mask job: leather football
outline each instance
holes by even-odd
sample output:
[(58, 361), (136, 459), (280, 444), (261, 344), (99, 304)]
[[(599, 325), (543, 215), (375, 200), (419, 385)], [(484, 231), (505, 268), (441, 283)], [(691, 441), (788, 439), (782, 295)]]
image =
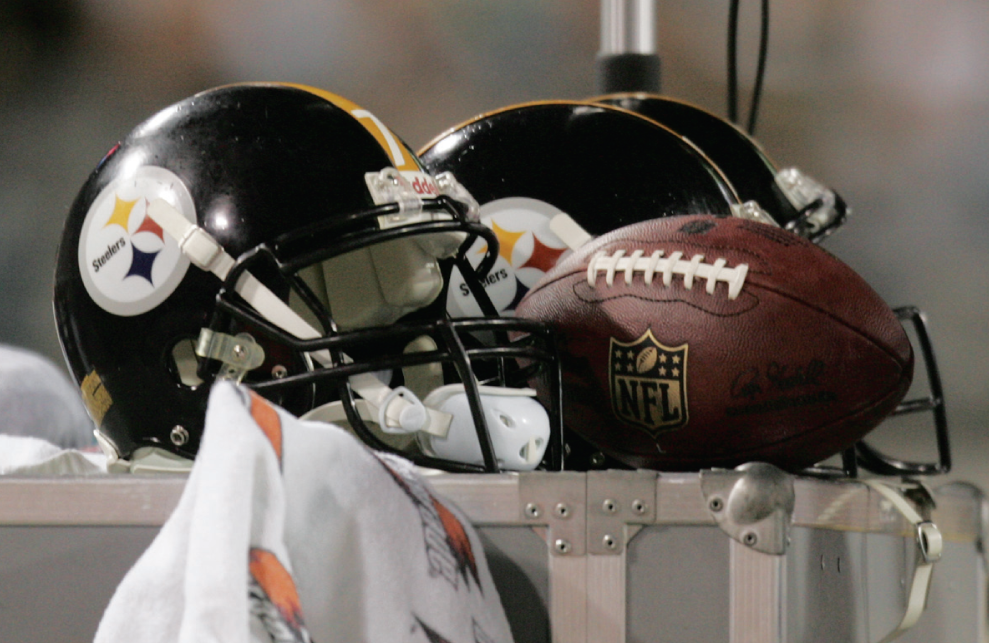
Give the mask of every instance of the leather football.
[(911, 386), (914, 360), (910, 341), (892, 309), (853, 269), (823, 249), (783, 229), (744, 219), (694, 215), (656, 219), (622, 227), (587, 243), (548, 272), (519, 303), (516, 315), (549, 323), (557, 330), (561, 355), (564, 423), (598, 449), (630, 466), (666, 470), (694, 470), (762, 460), (794, 472), (819, 462), (854, 444), (892, 412)]

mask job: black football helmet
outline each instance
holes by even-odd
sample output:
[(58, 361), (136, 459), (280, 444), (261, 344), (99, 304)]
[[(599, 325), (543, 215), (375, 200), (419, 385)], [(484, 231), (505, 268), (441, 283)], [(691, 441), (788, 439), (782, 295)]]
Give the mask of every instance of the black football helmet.
[[(54, 309), (63, 353), (98, 429), (98, 438), (116, 470), (153, 470), (187, 466), (199, 448), (210, 385), (219, 378), (239, 380), (294, 414), (347, 424), (372, 447), (400, 452), (423, 465), (463, 472), (560, 466), (560, 409), (542, 407), (528, 384), (536, 374), (558, 382), (558, 367), (547, 330), (536, 324), (484, 315), (450, 321), (441, 297), (453, 266), (479, 302), (487, 299), (481, 284), (499, 251), (496, 234), (478, 222), (477, 204), (451, 174), (428, 174), (414, 153), (371, 113), (339, 96), (302, 85), (235, 84), (203, 92), (166, 108), (137, 127), (105, 156), (79, 192), (66, 220), (55, 274)], [(466, 252), (480, 238), (486, 250), (478, 260), (467, 261)]]
[[(492, 227), (501, 242), (499, 254), (484, 286), (500, 313), (509, 315), (530, 287), (561, 258), (588, 239), (632, 223), (665, 216), (702, 213), (727, 216), (742, 214), (736, 193), (720, 171), (696, 147), (666, 127), (630, 112), (604, 105), (572, 101), (550, 101), (513, 105), (476, 117), (440, 135), (420, 151), (420, 158), (431, 173), (453, 172), (480, 204), (481, 221)], [(454, 270), (447, 302), (452, 316), (476, 315), (480, 308)], [(479, 240), (469, 255), (475, 263), (482, 255), (484, 240)]]
[[(525, 103), (486, 113), (448, 130), (420, 150), (420, 158), (430, 172), (453, 172), (480, 204), (481, 221), (492, 228), (501, 243), (498, 257), (483, 283), (489, 299), (502, 315), (512, 315), (516, 305), (541, 276), (566, 254), (590, 238), (629, 224), (662, 216), (703, 213), (743, 217), (778, 226), (819, 242), (845, 222), (849, 210), (840, 196), (796, 169), (778, 170), (757, 142), (736, 126), (694, 105), (661, 96), (637, 93), (602, 96), (586, 102), (562, 101)], [(950, 455), (939, 376), (921, 314), (912, 308), (896, 311), (915, 329), (932, 392), (930, 397), (903, 402), (896, 414), (932, 410), (938, 445), (938, 463), (901, 462), (862, 443), (844, 455), (839, 475), (855, 475), (858, 465), (878, 473), (906, 475), (941, 473), (950, 469)], [(620, 463), (592, 449), (577, 436), (567, 432), (568, 468), (622, 467)], [(478, 314), (483, 310), (454, 268), (447, 297), (448, 312), (455, 317)], [(480, 238), (467, 256), (475, 265), (484, 254), (486, 240)], [(809, 472), (832, 476), (832, 471), (821, 468)]]
[(617, 93), (598, 97), (591, 100), (631, 110), (666, 126), (683, 136), (699, 147), (726, 176), (743, 202), (755, 202), (778, 225), (817, 242), (833, 232), (845, 222), (849, 210), (841, 196), (795, 168), (778, 169), (757, 141), (735, 125), (698, 106), (665, 96), (643, 93)]
[[(419, 152), (426, 169), (432, 173), (452, 172), (479, 203), (481, 221), (492, 229), (501, 243), (494, 263), (483, 282), (487, 298), (501, 315), (510, 317), (525, 294), (556, 263), (587, 240), (629, 224), (660, 217), (700, 213), (727, 216), (765, 217), (757, 208), (744, 208), (727, 178), (697, 147), (666, 127), (634, 113), (607, 105), (573, 101), (548, 101), (514, 105), (481, 115), (443, 133)], [(485, 310), (455, 266), (452, 271), (446, 304), (452, 317), (471, 317)], [(567, 432), (567, 469), (624, 467), (585, 443), (578, 435)], [(466, 255), (475, 266), (485, 254), (487, 240), (479, 238)]]

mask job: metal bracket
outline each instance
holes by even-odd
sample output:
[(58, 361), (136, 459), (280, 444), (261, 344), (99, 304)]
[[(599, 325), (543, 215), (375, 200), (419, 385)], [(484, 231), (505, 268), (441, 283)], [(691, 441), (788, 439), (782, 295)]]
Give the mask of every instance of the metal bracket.
[(658, 473), (651, 471), (608, 471), (544, 473), (546, 472), (519, 473), (519, 502), (523, 522), (531, 525), (544, 539), (554, 555), (582, 555), (586, 553), (601, 555), (619, 555), (624, 552), (628, 542), (638, 531), (641, 525), (654, 522), (656, 513), (656, 484)]
[(586, 553), (586, 474), (578, 472), (531, 472), (519, 474), (519, 490), (520, 510), (523, 522), (531, 525), (544, 539), (554, 555), (566, 556), (573, 555), (580, 556)]
[(732, 538), (755, 551), (775, 555), (785, 555), (789, 542), (789, 534), (795, 502), (793, 477), (779, 469), (766, 463), (756, 462), (741, 465), (734, 470), (705, 470), (700, 473), (701, 490), (706, 501), (708, 510), (720, 528)]
[(654, 522), (656, 507), (656, 484), (658, 473), (644, 470), (631, 471), (607, 470), (603, 471), (588, 471), (587, 476), (587, 549), (590, 554), (617, 555), (622, 553), (630, 540), (641, 529), (641, 525)]
[(218, 377), (222, 379), (232, 380), (239, 383), (248, 372), (264, 363), (265, 355), (263, 348), (247, 333), (241, 333), (235, 336), (213, 331), (207, 328), (201, 328), (195, 351), (198, 356), (221, 361), (223, 365)]
[(833, 191), (796, 168), (791, 167), (780, 170), (775, 177), (775, 183), (795, 209), (800, 212), (800, 216), (787, 224), (786, 228), (799, 235), (816, 241), (830, 234), (846, 220), (848, 213), (848, 209), (843, 200)]

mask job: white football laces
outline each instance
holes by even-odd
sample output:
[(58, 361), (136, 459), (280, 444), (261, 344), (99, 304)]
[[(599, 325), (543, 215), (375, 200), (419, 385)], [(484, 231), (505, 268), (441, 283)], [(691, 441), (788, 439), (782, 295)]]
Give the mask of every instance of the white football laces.
[(674, 252), (668, 257), (664, 257), (664, 251), (656, 250), (647, 257), (642, 249), (636, 249), (629, 256), (625, 256), (626, 250), (618, 250), (610, 255), (603, 251), (597, 253), (588, 261), (587, 274), (587, 284), (593, 288), (600, 272), (605, 273), (605, 281), (608, 286), (613, 286), (616, 273), (624, 273), (624, 284), (631, 284), (635, 273), (642, 273), (646, 285), (652, 285), (655, 276), (660, 273), (664, 287), (671, 286), (674, 274), (683, 277), (685, 289), (691, 290), (695, 278), (706, 279), (706, 292), (713, 295), (718, 281), (728, 284), (728, 299), (735, 300), (742, 290), (748, 270), (748, 265), (743, 263), (732, 268), (727, 266), (727, 261), (723, 258), (718, 258), (712, 263), (704, 263), (704, 254), (696, 254), (688, 262), (682, 259), (683, 253), (679, 251)]
[[(665, 258), (663, 250), (657, 250), (647, 257), (643, 250), (635, 250), (628, 257), (625, 250), (618, 250), (609, 256), (604, 250), (592, 256), (587, 269), (587, 281), (589, 286), (594, 288), (598, 272), (604, 272), (606, 284), (612, 287), (616, 272), (623, 272), (625, 285), (630, 285), (636, 272), (642, 272), (646, 285), (651, 285), (656, 274), (661, 272), (663, 286), (670, 287), (674, 273), (683, 276), (685, 288), (691, 290), (696, 277), (706, 279), (706, 292), (713, 295), (718, 281), (728, 284), (728, 298), (733, 301), (740, 294), (748, 271), (748, 264), (740, 264), (734, 268), (728, 267), (726, 259), (718, 258), (712, 264), (704, 263), (704, 254), (695, 255), (688, 261), (682, 261), (683, 253), (678, 251)], [(550, 220), (550, 228), (573, 252), (595, 238), (566, 213), (560, 213)], [(754, 216), (744, 216), (736, 212), (735, 216), (755, 220), (762, 220)], [(754, 202), (750, 202), (756, 211), (760, 208)]]

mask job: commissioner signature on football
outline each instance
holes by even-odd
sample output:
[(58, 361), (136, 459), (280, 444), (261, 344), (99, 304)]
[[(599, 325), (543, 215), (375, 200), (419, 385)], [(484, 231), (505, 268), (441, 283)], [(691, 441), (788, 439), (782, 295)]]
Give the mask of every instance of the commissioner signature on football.
[(794, 366), (772, 361), (761, 367), (753, 366), (743, 370), (737, 374), (733, 380), (730, 396), (734, 399), (741, 399), (754, 400), (768, 390), (778, 392), (786, 392), (802, 387), (816, 386), (821, 384), (821, 378), (825, 370), (826, 365), (822, 360), (812, 359), (806, 365)]

